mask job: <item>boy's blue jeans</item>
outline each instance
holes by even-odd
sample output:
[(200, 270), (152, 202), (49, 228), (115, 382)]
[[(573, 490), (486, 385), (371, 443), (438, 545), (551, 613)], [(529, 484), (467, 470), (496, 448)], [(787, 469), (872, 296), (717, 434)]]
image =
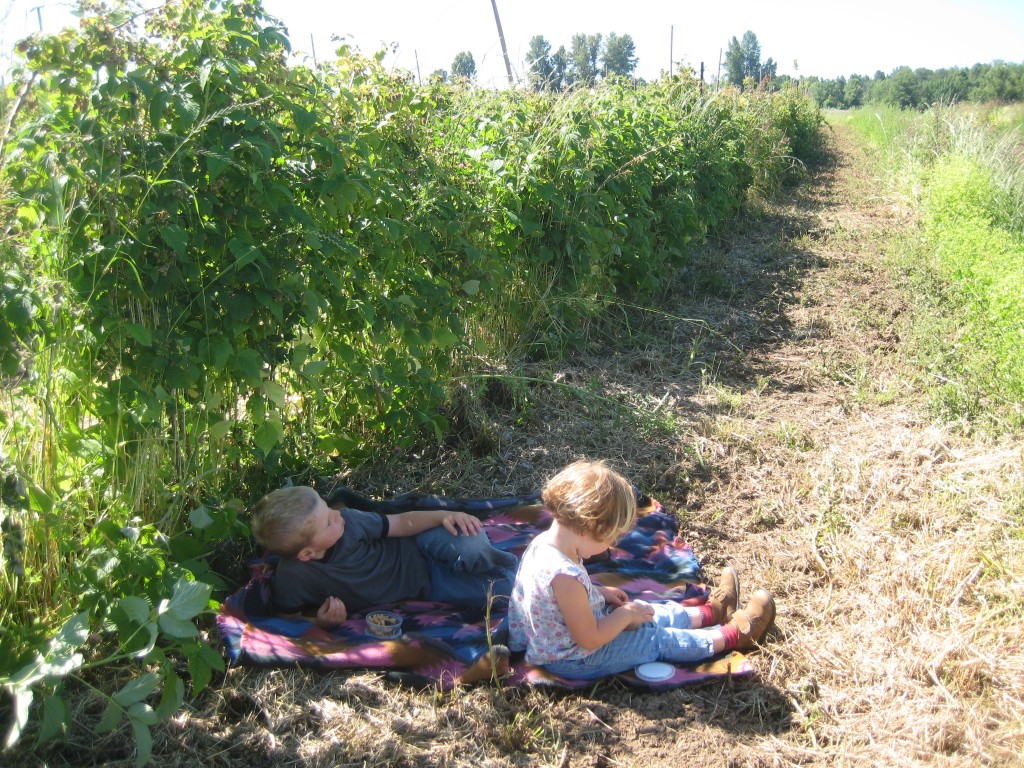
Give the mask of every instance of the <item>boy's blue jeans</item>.
[(458, 606), (485, 609), (489, 595), (497, 598), (496, 605), (503, 608), (507, 603), (518, 566), (518, 558), (512, 553), (495, 549), (483, 531), (471, 537), (463, 534), (454, 537), (443, 525), (423, 532), (416, 536), (417, 546), (427, 559), (431, 582), (430, 600), (451, 603)]
[(655, 610), (654, 620), (642, 625), (637, 629), (624, 631), (613, 640), (582, 659), (562, 660), (543, 665), (549, 671), (562, 676), (577, 679), (592, 679), (629, 670), (639, 664), (655, 661), (695, 662), (714, 656), (713, 638), (707, 629), (692, 629), (690, 619), (683, 605), (673, 602), (651, 603)]

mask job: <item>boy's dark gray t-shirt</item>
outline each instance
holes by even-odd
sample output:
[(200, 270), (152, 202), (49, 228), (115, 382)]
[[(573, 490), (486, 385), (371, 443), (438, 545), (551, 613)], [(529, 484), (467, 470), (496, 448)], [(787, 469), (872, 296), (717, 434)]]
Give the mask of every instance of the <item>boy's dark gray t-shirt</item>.
[(307, 609), (317, 610), (329, 596), (340, 597), (350, 615), (379, 604), (405, 599), (429, 599), (430, 579), (426, 558), (416, 546), (415, 536), (384, 538), (385, 522), (383, 515), (345, 508), (340, 511), (345, 523), (343, 535), (320, 561), (304, 561), (293, 558), (281, 558), (273, 575), (274, 610), (281, 613), (297, 613)]

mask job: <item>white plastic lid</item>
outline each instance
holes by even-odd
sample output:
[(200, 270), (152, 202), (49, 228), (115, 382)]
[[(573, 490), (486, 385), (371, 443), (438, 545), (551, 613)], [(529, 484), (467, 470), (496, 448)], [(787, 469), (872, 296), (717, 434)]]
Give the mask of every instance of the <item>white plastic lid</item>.
[(671, 664), (660, 662), (651, 662), (638, 665), (635, 669), (636, 675), (642, 680), (650, 682), (664, 681), (672, 677), (676, 673), (676, 668)]

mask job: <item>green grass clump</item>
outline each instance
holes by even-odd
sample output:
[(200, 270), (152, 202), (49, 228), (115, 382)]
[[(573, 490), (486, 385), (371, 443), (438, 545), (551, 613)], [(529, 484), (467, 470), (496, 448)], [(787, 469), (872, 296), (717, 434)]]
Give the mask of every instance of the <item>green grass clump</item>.
[(1020, 417), (1012, 405), (1024, 402), (1024, 266), (1024, 239), (1010, 230), (999, 226), (1001, 215), (997, 185), (990, 170), (969, 159), (956, 155), (940, 158), (927, 176), (922, 209), (922, 230), (927, 249), (932, 253), (942, 288), (941, 293), (961, 324), (950, 360), (953, 370), (947, 372), (949, 378), (977, 388), (996, 401), (998, 409), (1017, 421)]
[(913, 345), (933, 384), (933, 402), (944, 418), (999, 430), (1016, 428), (1024, 424), (1024, 251), (1024, 175), (1021, 170), (1024, 153), (1020, 129), (1024, 107), (993, 106), (980, 108), (938, 107), (923, 113), (894, 110), (860, 110), (847, 118), (863, 137), (888, 177), (891, 188), (916, 210), (920, 227), (915, 239), (908, 239), (899, 250), (901, 266), (918, 288)]

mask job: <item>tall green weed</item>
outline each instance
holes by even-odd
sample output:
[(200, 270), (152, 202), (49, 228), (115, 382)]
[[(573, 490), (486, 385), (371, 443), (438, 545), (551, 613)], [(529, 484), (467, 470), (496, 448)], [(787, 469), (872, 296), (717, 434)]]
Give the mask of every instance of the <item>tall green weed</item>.
[(916, 336), (920, 351), (936, 380), (935, 403), (946, 417), (1014, 429), (1024, 423), (1024, 237), (1024, 176), (1020, 171), (1024, 154), (1019, 108), (935, 108), (923, 114), (894, 111), (859, 110), (851, 120), (879, 149), (895, 188), (918, 209), (921, 240), (909, 244), (907, 266), (923, 290)]

